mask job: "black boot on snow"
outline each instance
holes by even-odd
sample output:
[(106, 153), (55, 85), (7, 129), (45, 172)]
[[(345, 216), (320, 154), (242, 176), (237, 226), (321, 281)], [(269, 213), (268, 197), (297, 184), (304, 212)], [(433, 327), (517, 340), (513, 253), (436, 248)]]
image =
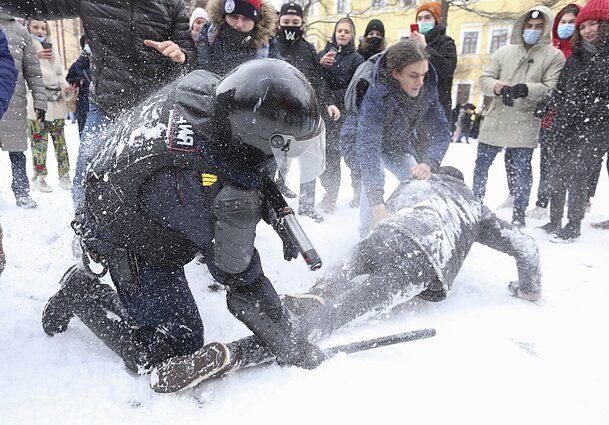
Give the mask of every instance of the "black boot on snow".
[(282, 185), (280, 185), (279, 188), (280, 191), (284, 197), (292, 199), (297, 197), (297, 194), (290, 189), (284, 184)]
[(74, 316), (74, 304), (77, 299), (82, 296), (85, 287), (91, 284), (93, 279), (89, 276), (80, 268), (74, 265), (66, 272), (60, 281), (60, 288), (49, 300), (46, 304), (42, 316), (42, 325), (44, 332), (51, 336), (65, 331), (70, 321)]
[(325, 301), (322, 297), (308, 293), (304, 293), (300, 294), (285, 294), (281, 296), (282, 301), (284, 305), (292, 315), (299, 316), (307, 314), (324, 305)]
[(569, 221), (564, 228), (559, 231), (556, 236), (552, 237), (550, 240), (555, 243), (570, 243), (574, 241), (579, 238), (580, 234), (581, 223)]
[(298, 215), (302, 215), (310, 218), (314, 220), (315, 222), (320, 223), (324, 221), (324, 219), (322, 215), (317, 212), (314, 208), (311, 207), (309, 208), (298, 209)]
[(562, 226), (560, 222), (553, 222), (551, 221), (540, 227), (538, 228), (549, 234), (556, 234), (560, 231)]

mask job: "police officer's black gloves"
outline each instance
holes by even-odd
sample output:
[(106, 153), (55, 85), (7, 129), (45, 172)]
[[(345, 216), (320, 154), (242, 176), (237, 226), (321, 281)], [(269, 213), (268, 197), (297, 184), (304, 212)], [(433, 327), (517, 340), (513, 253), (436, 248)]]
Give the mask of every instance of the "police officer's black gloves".
[(46, 111), (41, 109), (34, 109), (37, 118), (40, 122), (45, 121), (45, 119)]
[(514, 99), (523, 98), (527, 97), (529, 92), (527, 85), (523, 83), (520, 83), (513, 86), (505, 86), (501, 89), (500, 93), (502, 96), (502, 100), (503, 104), (510, 107), (514, 107)]
[(282, 240), (283, 244), (283, 250), (284, 258), (287, 262), (298, 257), (299, 251), (297, 246), (290, 235), (285, 227), (281, 224), (277, 223), (274, 227), (275, 230)]

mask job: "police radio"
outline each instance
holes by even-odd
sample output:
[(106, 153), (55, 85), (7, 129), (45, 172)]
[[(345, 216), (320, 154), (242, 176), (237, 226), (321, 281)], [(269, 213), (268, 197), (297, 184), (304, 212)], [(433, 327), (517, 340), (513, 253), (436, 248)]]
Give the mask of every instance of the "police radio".
[(293, 210), (288, 205), (276, 184), (272, 179), (265, 177), (263, 184), (263, 191), (276, 217), (273, 217), (287, 232), (308, 266), (310, 270), (315, 271), (321, 268), (322, 262), (317, 252), (297, 220)]

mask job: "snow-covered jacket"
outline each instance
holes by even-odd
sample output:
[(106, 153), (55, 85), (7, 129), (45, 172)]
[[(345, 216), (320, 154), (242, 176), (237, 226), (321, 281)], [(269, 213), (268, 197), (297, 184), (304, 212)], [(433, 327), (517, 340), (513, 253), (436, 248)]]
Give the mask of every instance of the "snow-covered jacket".
[(0, 122), (0, 145), (3, 151), (24, 151), (28, 149), (27, 130), (27, 94), (25, 82), (33, 94), (33, 104), (36, 109), (46, 110), (46, 93), (39, 63), (31, 36), (24, 26), (16, 22), (14, 18), (0, 12), (0, 25), (4, 30), (15, 66), (19, 72), (18, 80), (7, 111)]
[(575, 46), (572, 55), (568, 60), (550, 100), (550, 108), (555, 111), (550, 129), (553, 138), (559, 144), (572, 143), (590, 143), (598, 137), (609, 139), (609, 43), (595, 47), (582, 44)]
[(444, 110), (447, 117), (451, 116), (452, 105), (451, 94), (452, 89), (453, 75), (457, 65), (457, 54), (454, 40), (446, 34), (446, 26), (440, 23), (425, 35), (427, 45), (426, 50), (429, 56), (429, 61), (434, 67), (438, 77), (438, 91), (440, 102)]
[(277, 48), (277, 43), (274, 36), (275, 32), (276, 12), (273, 6), (269, 3), (262, 1), (260, 9), (260, 20), (255, 26), (251, 33), (243, 33), (230, 27), (222, 15), (223, 0), (212, 0), (206, 9), (209, 15), (209, 21), (205, 23), (200, 32), (199, 37), (196, 42), (198, 57), (197, 67), (214, 73), (223, 76), (239, 65), (253, 59), (270, 58), (282, 59)]
[(17, 80), (18, 72), (15, 66), (14, 61), (11, 55), (6, 38), (2, 29), (0, 27), (0, 120), (8, 108), (9, 103), (14, 91)]
[[(552, 13), (548, 7), (536, 6), (520, 16), (513, 28), (511, 44), (498, 49), (491, 57), (490, 62), (479, 79), (481, 90), (485, 95), (493, 97), (489, 110), (481, 126), (479, 141), (489, 145), (514, 148), (537, 147), (540, 124), (540, 119), (533, 116), (536, 104), (555, 86), (565, 61), (564, 56), (561, 51), (551, 45)], [(524, 25), (528, 15), (531, 10), (538, 10), (543, 14), (546, 24), (540, 40), (527, 50), (522, 37)], [(498, 80), (510, 86), (525, 82), (529, 91), (527, 98), (515, 99), (513, 107), (503, 105), (502, 97), (493, 91)]]
[[(450, 127), (438, 98), (437, 85), (437, 76), (431, 64), (424, 81), (424, 85), (417, 97), (413, 98), (407, 95), (392, 76), (386, 72), (385, 60), (382, 56), (376, 63), (374, 73), (375, 84), (368, 89), (362, 102), (357, 119), (349, 118), (343, 129), (343, 134), (350, 131), (356, 135), (355, 150), (362, 174), (362, 180), (368, 197), (372, 205), (383, 203), (384, 183), (384, 175), (381, 159), (382, 154), (392, 157), (399, 157), (406, 153), (413, 155), (419, 163), (427, 163), (433, 170), (437, 170), (450, 143)], [(357, 132), (350, 129), (357, 122)]]
[(49, 19), (80, 18), (92, 53), (92, 75), (91, 102), (97, 104), (105, 115), (116, 116), (133, 106), (152, 92), (178, 76), (186, 68), (181, 64), (177, 64), (154, 49), (144, 45), (144, 40), (164, 41), (171, 40), (178, 44), (186, 54), (188, 64), (195, 59), (194, 46), (189, 27), (189, 17), (183, 0), (24, 0), (2, 2), (0, 9), (12, 15), (26, 18)]
[(322, 73), (334, 98), (334, 103), (339, 109), (343, 109), (345, 93), (348, 86), (356, 70), (364, 61), (363, 57), (356, 51), (354, 42), (355, 36), (355, 31), (353, 34), (353, 38), (347, 46), (339, 46), (336, 42), (335, 36), (337, 23), (334, 30), (331, 42), (327, 43), (326, 47), (322, 51), (318, 53), (318, 59), (321, 59), (331, 48), (337, 51), (334, 64), (330, 67), (322, 66)]
[[(391, 217), (381, 221), (373, 231), (382, 235), (397, 231), (416, 243), (425, 253), (437, 276), (437, 282), (431, 286), (436, 290), (449, 290), (474, 242), (478, 242), (515, 258), (518, 271), (520, 289), (525, 293), (539, 295), (541, 291), (541, 274), (539, 252), (534, 240), (510, 224), (496, 217), (473, 193), (462, 181), (446, 175), (436, 174), (427, 180), (414, 180), (400, 184), (387, 201), (387, 207)], [(386, 249), (384, 255), (391, 256), (391, 249)], [(416, 267), (405, 260), (405, 267)]]
[[(70, 86), (64, 77), (64, 69), (55, 43), (52, 50), (53, 58), (49, 60), (43, 59), (39, 61), (43, 80), (47, 94), (47, 107), (45, 117), (46, 122), (66, 118), (68, 114), (67, 102), (73, 98), (73, 93), (67, 94), (63, 91)], [(37, 118), (34, 110), (31, 91), (28, 91), (28, 110), (27, 114), (29, 120), (36, 120)], [(43, 49), (42, 44), (37, 40), (33, 39), (34, 47), (37, 52)], [(49, 98), (49, 94), (54, 91), (58, 91), (59, 99), (53, 101)], [(47, 40), (49, 39), (50, 31), (47, 31)]]

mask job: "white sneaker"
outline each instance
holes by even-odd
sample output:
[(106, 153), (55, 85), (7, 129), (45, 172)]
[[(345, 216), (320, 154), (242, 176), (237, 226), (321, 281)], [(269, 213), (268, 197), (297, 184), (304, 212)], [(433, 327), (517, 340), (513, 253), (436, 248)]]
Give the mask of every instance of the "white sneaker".
[(64, 174), (66, 175), (61, 176), (59, 180), (59, 184), (60, 188), (65, 190), (69, 190), (72, 188), (72, 184), (70, 180), (69, 174)]
[(532, 209), (527, 211), (526, 213), (526, 217), (527, 217), (539, 220), (546, 218), (548, 214), (547, 208), (545, 208), (538, 206), (536, 206)]
[(35, 190), (41, 192), (48, 193), (53, 191), (53, 189), (47, 184), (45, 180), (45, 176), (38, 176), (33, 178), (32, 183), (32, 190)]
[(513, 204), (515, 197), (509, 194), (505, 201), (498, 206), (497, 209), (500, 209), (513, 208)]

